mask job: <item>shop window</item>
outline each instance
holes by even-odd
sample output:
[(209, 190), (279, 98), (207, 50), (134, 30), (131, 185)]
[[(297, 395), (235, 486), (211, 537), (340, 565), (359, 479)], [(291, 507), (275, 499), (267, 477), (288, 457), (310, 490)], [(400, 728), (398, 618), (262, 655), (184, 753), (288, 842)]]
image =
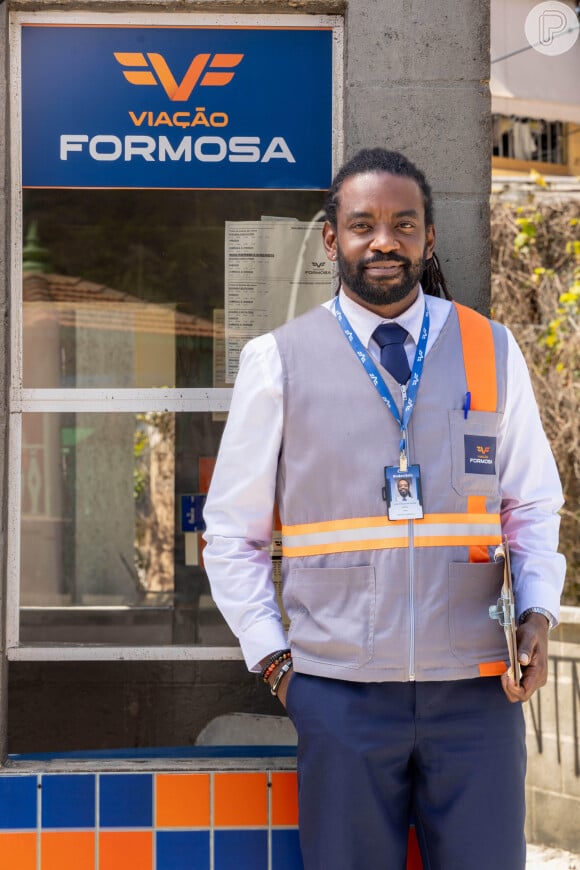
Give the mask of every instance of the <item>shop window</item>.
[[(224, 192), (92, 191), (88, 211), (86, 191), (24, 191), (25, 243), (23, 253), (23, 384), (35, 396), (42, 389), (76, 389), (80, 396), (69, 412), (22, 414), (20, 605), (20, 643), (104, 643), (148, 646), (177, 645), (227, 646), (236, 644), (212, 602), (203, 565), (201, 531), (186, 532), (181, 498), (194, 495), (203, 504), (224, 424), (224, 412), (187, 412), (187, 399), (176, 412), (148, 410), (145, 395), (141, 412), (98, 412), (89, 405), (92, 388), (121, 388), (139, 402), (139, 389), (161, 388), (167, 396), (201, 388), (231, 388), (236, 371), (226, 372), (224, 289), (226, 220), (247, 228), (262, 215), (273, 213), (300, 228), (300, 243), (319, 244), (321, 222), (317, 219), (308, 233), (310, 218), (320, 216), (322, 192), (247, 192), (237, 201)], [(317, 265), (318, 281), (299, 293), (294, 315), (330, 296), (330, 267)], [(284, 283), (275, 299), (277, 321), (288, 319), (289, 287)], [(231, 363), (237, 363), (238, 342), (234, 336)]]
[[(15, 82), (14, 130), (22, 101), (21, 186), (12, 203), (22, 227), (22, 245), (13, 262), (14, 310), (20, 312), (13, 325), (8, 627), (8, 655), (13, 658), (73, 657), (139, 657), (147, 647), (153, 656), (236, 657), (236, 642), (213, 603), (203, 565), (202, 510), (225, 421), (240, 350), (245, 341), (292, 318), (332, 295), (331, 271), (321, 248), (322, 207), (339, 141), (339, 20), (326, 16), (245, 16), (242, 29), (236, 16), (76, 14), (21, 13), (11, 21), (12, 50), (23, 79)], [(289, 113), (294, 119), (277, 137), (255, 91), (259, 61), (249, 62), (245, 95), (240, 34), (269, 59), (285, 53), (292, 66), (307, 64), (309, 32), (327, 35), (315, 41), (324, 56), (315, 60), (317, 75), (307, 81), (310, 97)], [(131, 129), (90, 129), (91, 116), (106, 118), (110, 91), (87, 101), (81, 71), (85, 56), (101, 51), (99, 28), (115, 30), (114, 44), (130, 48), (112, 53), (108, 31), (104, 43), (113, 83), (130, 95), (123, 117)], [(167, 39), (157, 53), (150, 49), (157, 24), (163, 33), (201, 29), (217, 48), (173, 59)], [(80, 81), (64, 96), (56, 90), (47, 109), (41, 65), (54, 50), (53, 81), (67, 82), (66, 64), (75, 63)], [(301, 156), (290, 135), (321, 124), (326, 132), (315, 155), (312, 146)], [(238, 103), (220, 95), (234, 79), (239, 85)], [(59, 116), (67, 98), (78, 103), (79, 115)], [(266, 32), (284, 37), (274, 48), (262, 36)], [(42, 145), (47, 124), (60, 138)], [(71, 52), (58, 51), (76, 27)], [(299, 88), (287, 66), (285, 89)], [(250, 120), (239, 122), (234, 109), (239, 104)], [(194, 91), (206, 81), (203, 103)], [(327, 84), (316, 98), (317, 77)], [(253, 136), (252, 123), (261, 122), (260, 136)]]

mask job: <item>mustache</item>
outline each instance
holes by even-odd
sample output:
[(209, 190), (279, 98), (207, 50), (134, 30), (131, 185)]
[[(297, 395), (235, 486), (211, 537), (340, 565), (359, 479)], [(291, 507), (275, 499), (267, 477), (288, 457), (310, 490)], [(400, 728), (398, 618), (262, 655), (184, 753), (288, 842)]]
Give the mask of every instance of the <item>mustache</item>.
[(407, 266), (411, 265), (411, 261), (404, 257), (395, 253), (392, 253), (387, 256), (378, 253), (361, 262), (362, 267), (364, 268), (375, 263), (400, 263)]

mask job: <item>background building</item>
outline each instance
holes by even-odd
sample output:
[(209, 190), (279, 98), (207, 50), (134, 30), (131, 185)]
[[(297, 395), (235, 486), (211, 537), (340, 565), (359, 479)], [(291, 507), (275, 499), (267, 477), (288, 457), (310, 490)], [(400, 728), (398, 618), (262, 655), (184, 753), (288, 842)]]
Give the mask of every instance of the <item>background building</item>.
[[(566, 31), (575, 18), (574, 4), (557, 4), (546, 9), (544, 26), (547, 54), (533, 49), (525, 35), (526, 20), (540, 6), (532, 0), (491, 0), (491, 76), (493, 153), (492, 164), (494, 174), (497, 178), (536, 171), (544, 175), (560, 177), (573, 176), (577, 188), (577, 178), (580, 174), (580, 102), (578, 96), (578, 75), (580, 68), (580, 41), (561, 51), (575, 37)], [(562, 5), (569, 9), (569, 21), (560, 18)], [(541, 35), (538, 20), (538, 40)]]

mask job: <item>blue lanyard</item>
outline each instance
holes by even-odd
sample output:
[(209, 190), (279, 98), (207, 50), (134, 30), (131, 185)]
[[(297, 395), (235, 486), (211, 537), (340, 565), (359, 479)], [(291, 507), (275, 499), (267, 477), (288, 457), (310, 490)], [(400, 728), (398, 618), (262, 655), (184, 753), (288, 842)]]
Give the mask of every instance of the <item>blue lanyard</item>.
[(424, 363), (429, 330), (429, 312), (426, 302), (419, 340), (411, 373), (409, 384), (407, 389), (402, 388), (403, 400), (403, 410), (401, 418), (396, 404), (386, 384), (380, 374), (370, 354), (363, 345), (351, 326), (341, 307), (338, 296), (335, 299), (335, 315), (345, 335), (383, 401), (392, 414), (400, 428), (401, 434), (400, 448), (401, 456), (401, 468), (406, 471), (406, 432), (414, 407)]

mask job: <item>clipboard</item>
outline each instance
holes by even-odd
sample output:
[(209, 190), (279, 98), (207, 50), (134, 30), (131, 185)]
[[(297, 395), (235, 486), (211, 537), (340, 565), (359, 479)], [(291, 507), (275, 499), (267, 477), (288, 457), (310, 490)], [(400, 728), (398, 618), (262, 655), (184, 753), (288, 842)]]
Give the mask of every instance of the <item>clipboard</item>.
[(494, 562), (503, 559), (504, 565), (503, 581), (500, 598), (497, 600), (497, 604), (489, 607), (489, 615), (491, 619), (496, 619), (504, 629), (508, 648), (509, 664), (508, 672), (516, 686), (520, 685), (521, 674), (517, 654), (517, 647), (515, 615), (515, 607), (510, 560), (508, 541), (507, 536), (503, 536), (502, 544), (497, 547), (494, 554)]

